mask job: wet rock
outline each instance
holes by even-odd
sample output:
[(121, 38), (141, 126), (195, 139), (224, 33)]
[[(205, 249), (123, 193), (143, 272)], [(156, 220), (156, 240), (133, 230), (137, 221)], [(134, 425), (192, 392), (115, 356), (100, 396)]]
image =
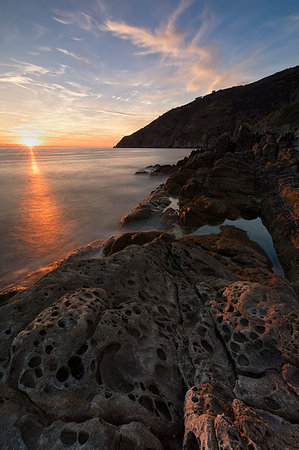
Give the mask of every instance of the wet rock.
[(122, 250), (130, 245), (142, 245), (146, 243), (150, 242), (161, 235), (161, 232), (155, 231), (149, 231), (151, 232), (126, 233), (117, 238), (113, 236), (109, 238), (105, 244), (103, 251), (104, 256), (111, 256), (112, 254)]
[(164, 165), (157, 164), (155, 165), (147, 166), (147, 167), (140, 169), (134, 173), (136, 174), (134, 175), (145, 175), (147, 174), (152, 176), (156, 176), (161, 175), (161, 176), (170, 175), (178, 170), (176, 165), (168, 165), (170, 164)]
[(165, 208), (171, 204), (171, 200), (169, 199), (169, 195), (166, 191), (163, 184), (157, 187), (158, 188), (151, 192), (151, 194), (130, 211), (121, 218), (120, 225), (128, 228), (131, 226), (136, 227), (136, 224), (144, 224), (147, 220), (149, 228), (150, 226), (159, 227), (160, 220)]
[(168, 230), (172, 228), (172, 227), (178, 220), (178, 211), (170, 207), (166, 209), (163, 214), (161, 220), (162, 225)]

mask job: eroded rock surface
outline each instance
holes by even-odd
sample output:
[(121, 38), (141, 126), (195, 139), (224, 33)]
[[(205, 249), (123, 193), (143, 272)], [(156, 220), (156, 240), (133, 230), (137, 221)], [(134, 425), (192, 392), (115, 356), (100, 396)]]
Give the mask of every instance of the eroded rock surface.
[(207, 250), (163, 234), (159, 236), (146, 234), (144, 244), (135, 245), (127, 240), (120, 251), (111, 252), (111, 256), (86, 260), (67, 260), (40, 280), (36, 285), (17, 295), (1, 307), (1, 375), (2, 379), (1, 428), (1, 448), (97, 448), (176, 449), (183, 448), (295, 448), (298, 431), (295, 424), (299, 405), (294, 388), (296, 384), (292, 342), (286, 337), (296, 313), (296, 300), (285, 280), (276, 290), (267, 285), (245, 281)]

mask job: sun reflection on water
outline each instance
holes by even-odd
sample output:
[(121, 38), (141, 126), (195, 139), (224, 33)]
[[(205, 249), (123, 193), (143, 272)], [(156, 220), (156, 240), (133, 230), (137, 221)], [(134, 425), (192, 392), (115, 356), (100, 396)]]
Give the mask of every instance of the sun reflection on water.
[(63, 250), (66, 244), (67, 226), (62, 210), (51, 188), (47, 183), (45, 178), (37, 161), (34, 150), (31, 148), (28, 153), (29, 157), (28, 176), (27, 183), (23, 198), (20, 204), (19, 222), (15, 228), (15, 236), (19, 243), (20, 251), (26, 246), (30, 246), (31, 253), (34, 252), (37, 261), (43, 264), (47, 264), (53, 260), (57, 259), (57, 255), (64, 255)]

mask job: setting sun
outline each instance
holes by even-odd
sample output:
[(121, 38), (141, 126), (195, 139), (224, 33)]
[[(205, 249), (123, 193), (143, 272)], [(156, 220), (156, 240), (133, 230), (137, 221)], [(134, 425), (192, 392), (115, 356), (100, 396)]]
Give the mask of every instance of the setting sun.
[(41, 140), (37, 135), (37, 133), (34, 129), (33, 131), (29, 130), (23, 130), (18, 133), (17, 138), (17, 144), (28, 147), (34, 147), (40, 145), (41, 145)]
[(24, 138), (21, 143), (21, 144), (26, 146), (29, 147), (33, 147), (37, 145), (38, 145), (38, 140), (34, 138)]

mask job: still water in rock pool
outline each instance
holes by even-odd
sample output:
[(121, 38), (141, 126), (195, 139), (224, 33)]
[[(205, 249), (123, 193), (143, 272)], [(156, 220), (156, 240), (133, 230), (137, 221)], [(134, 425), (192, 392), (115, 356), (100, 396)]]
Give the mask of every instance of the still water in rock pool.
[(283, 268), (280, 264), (274, 247), (272, 238), (266, 227), (263, 224), (261, 219), (259, 218), (248, 220), (241, 218), (236, 219), (238, 220), (231, 220), (227, 219), (221, 224), (216, 226), (206, 225), (199, 228), (190, 234), (194, 235), (198, 235), (221, 234), (221, 226), (229, 225), (234, 226), (243, 230), (246, 231), (249, 238), (259, 244), (262, 249), (266, 252), (272, 263), (274, 272), (280, 274), (284, 274)]

